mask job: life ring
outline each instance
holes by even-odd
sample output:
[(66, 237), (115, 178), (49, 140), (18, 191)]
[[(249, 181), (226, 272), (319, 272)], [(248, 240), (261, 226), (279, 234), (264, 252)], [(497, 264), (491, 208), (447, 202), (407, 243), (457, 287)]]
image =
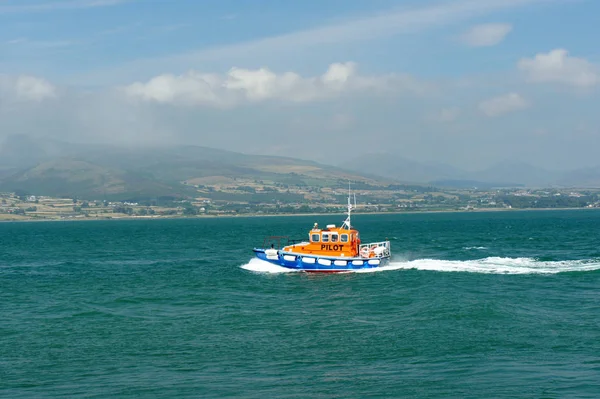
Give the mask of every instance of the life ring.
[(369, 257), (369, 252), (370, 252), (368, 247), (363, 247), (360, 251), (361, 256), (365, 258)]

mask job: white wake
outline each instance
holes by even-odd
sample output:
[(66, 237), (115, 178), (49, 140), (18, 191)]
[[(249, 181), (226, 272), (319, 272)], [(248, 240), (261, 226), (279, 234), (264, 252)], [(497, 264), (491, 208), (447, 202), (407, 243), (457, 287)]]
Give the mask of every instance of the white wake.
[[(416, 270), (446, 272), (462, 272), (492, 274), (553, 274), (565, 272), (580, 272), (600, 270), (600, 260), (577, 260), (555, 261), (541, 261), (531, 258), (515, 258), (489, 257), (484, 259), (462, 261), (423, 259), (408, 261), (392, 261), (389, 265), (379, 268), (355, 270), (354, 273), (369, 273), (400, 270)], [(298, 271), (274, 265), (265, 261), (254, 258), (241, 267), (247, 270), (262, 273), (293, 273)]]
[(360, 272), (366, 272), (392, 270), (416, 270), (446, 272), (462, 272), (492, 274), (553, 274), (565, 272), (591, 271), (600, 269), (600, 260), (594, 260), (539, 261), (532, 258), (516, 258), (489, 257), (481, 259), (462, 261), (427, 259), (423, 259), (401, 262), (393, 261), (387, 266), (377, 269), (368, 269), (358, 271)]
[(243, 269), (255, 272), (275, 274), (280, 273), (293, 273), (298, 271), (278, 266), (257, 258), (253, 258), (245, 265), (241, 266)]

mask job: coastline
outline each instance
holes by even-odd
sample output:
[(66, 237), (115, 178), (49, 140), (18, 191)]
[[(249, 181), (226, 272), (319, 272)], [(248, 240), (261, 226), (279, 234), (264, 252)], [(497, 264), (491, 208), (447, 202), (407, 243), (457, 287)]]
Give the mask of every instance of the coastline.
[[(77, 222), (95, 221), (146, 220), (168, 220), (191, 219), (210, 219), (233, 218), (291, 217), (314, 216), (339, 216), (345, 214), (340, 212), (338, 213), (293, 213), (271, 214), (211, 215), (201, 215), (185, 216), (181, 215), (157, 216), (128, 216), (106, 217), (81, 217), (59, 218), (48, 218), (24, 217), (12, 219), (0, 219), (0, 223), (20, 223), (43, 222), (68, 222), (72, 221)], [(520, 209), (496, 208), (489, 208), (462, 210), (451, 209), (414, 211), (372, 212), (363, 213), (354, 211), (354, 215), (404, 215), (427, 214), (452, 213), (485, 213), (508, 212), (564, 211), (600, 210), (600, 208), (570, 208), (524, 208)]]

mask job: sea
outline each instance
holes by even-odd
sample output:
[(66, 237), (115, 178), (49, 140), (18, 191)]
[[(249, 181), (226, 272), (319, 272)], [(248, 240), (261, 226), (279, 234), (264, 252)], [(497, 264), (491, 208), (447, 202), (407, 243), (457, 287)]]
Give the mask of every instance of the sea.
[(600, 398), (600, 209), (565, 211), (516, 211), (457, 213), (353, 215), (353, 225), (360, 230), (363, 242), (390, 239), (393, 257), (390, 266), (368, 272), (319, 275), (291, 272), (253, 259), (252, 247), (262, 247), (264, 237), (273, 234), (305, 239), (312, 224), (341, 224), (344, 215), (40, 222), (0, 223), (0, 398), (509, 398)]

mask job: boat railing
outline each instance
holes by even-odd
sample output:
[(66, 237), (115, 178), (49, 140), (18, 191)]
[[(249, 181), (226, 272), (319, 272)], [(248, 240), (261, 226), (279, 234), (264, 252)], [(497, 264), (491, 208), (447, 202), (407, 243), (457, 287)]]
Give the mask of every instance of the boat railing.
[(359, 247), (359, 254), (374, 254), (375, 257), (390, 257), (391, 253), (390, 247), (391, 249), (390, 241), (384, 241), (380, 242), (377, 242), (362, 244)]
[(272, 247), (278, 249), (282, 248), (283, 246), (287, 246), (296, 244), (305, 241), (301, 239), (290, 239), (289, 236), (269, 236), (264, 238), (263, 244), (263, 248), (267, 248)]

